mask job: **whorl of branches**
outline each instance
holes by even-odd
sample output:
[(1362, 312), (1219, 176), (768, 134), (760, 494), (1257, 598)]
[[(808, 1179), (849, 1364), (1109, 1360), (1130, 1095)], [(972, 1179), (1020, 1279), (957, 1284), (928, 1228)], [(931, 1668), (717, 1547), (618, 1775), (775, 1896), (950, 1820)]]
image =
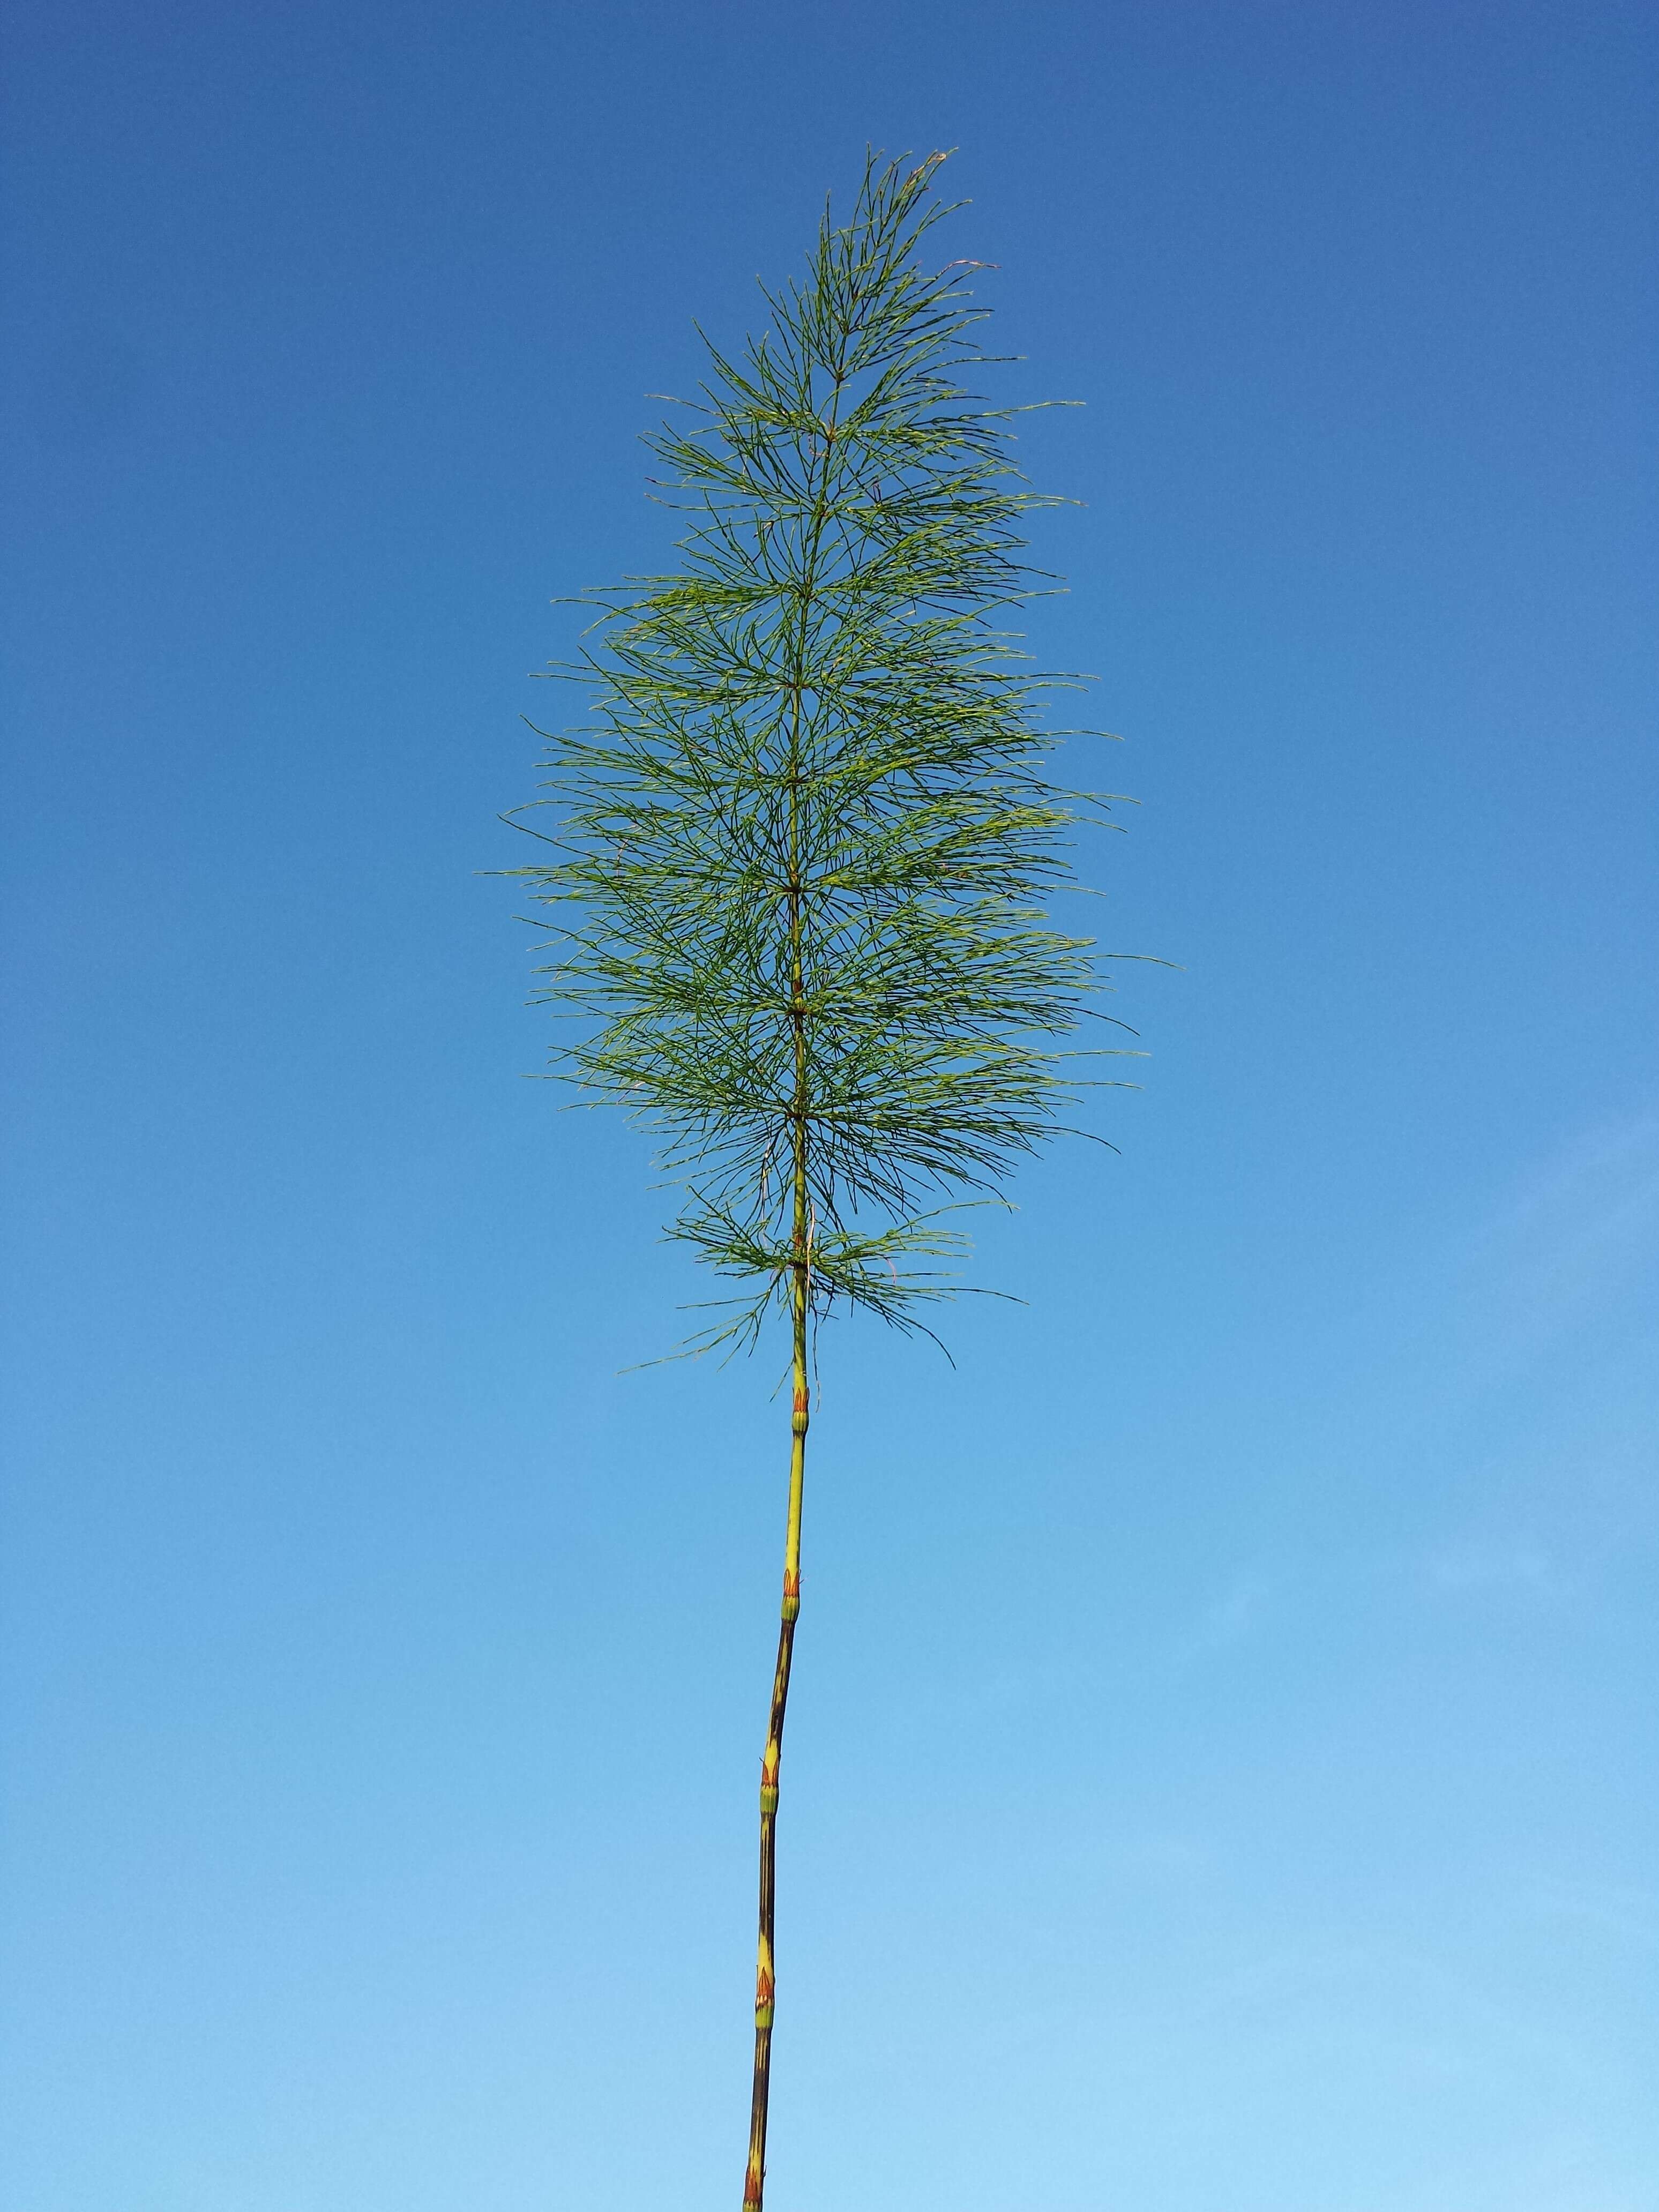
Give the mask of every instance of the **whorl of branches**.
[(1051, 782), (1039, 695), (1061, 679), (1028, 673), (999, 621), (1034, 587), (1018, 529), (1036, 496), (1009, 462), (1009, 410), (987, 407), (961, 381), (984, 363), (961, 264), (926, 274), (917, 252), (946, 208), (927, 199), (938, 155), (910, 171), (870, 164), (850, 222), (823, 222), (805, 282), (766, 295), (771, 325), (732, 360), (714, 347), (693, 428), (666, 428), (647, 441), (668, 473), (661, 490), (692, 515), (681, 572), (590, 596), (599, 615), (580, 660), (550, 672), (596, 687), (593, 723), (550, 739), (545, 861), (518, 870), (558, 922), (541, 1000), (586, 1024), (559, 1072), (630, 1107), (659, 1133), (687, 1196), (672, 1232), (744, 1286), (698, 1341), (748, 1344), (805, 1263), (812, 1311), (845, 1301), (905, 1328), (952, 1283), (937, 1267), (965, 1241), (941, 1223), (941, 1194), (994, 1193), (1013, 1160), (1052, 1132), (1074, 1082), (1059, 1048), (1097, 982), (1089, 941), (1052, 927), (1042, 901), (1068, 874), (1062, 834), (1088, 805)]

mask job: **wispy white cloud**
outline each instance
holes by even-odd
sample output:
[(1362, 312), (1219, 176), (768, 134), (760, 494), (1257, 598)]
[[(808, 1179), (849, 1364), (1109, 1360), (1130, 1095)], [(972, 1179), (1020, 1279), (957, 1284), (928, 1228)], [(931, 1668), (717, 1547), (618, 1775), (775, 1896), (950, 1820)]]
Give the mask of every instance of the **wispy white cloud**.
[(1234, 1649), (1259, 1632), (1271, 1616), (1274, 1599), (1285, 1578), (1253, 1566), (1237, 1572), (1216, 1598), (1207, 1605), (1176, 1634), (1174, 1655), (1177, 1667), (1184, 1670)]
[(1659, 1115), (1646, 1115), (1588, 1131), (1537, 1170), (1474, 1237), (1456, 1272), (1460, 1297), (1481, 1333), (1493, 1332), (1510, 1351), (1523, 1355), (1625, 1292), (1659, 1255)]
[(1567, 1580), (1557, 1562), (1541, 1544), (1522, 1538), (1483, 1538), (1449, 1544), (1431, 1553), (1427, 1562), (1428, 1578), (1437, 1589), (1455, 1593), (1504, 1589), (1531, 1593), (1541, 1598), (1558, 1598), (1567, 1595)]
[(1659, 1890), (1634, 1885), (1577, 1881), (1541, 1882), (1529, 1885), (1522, 1896), (1522, 1905), (1539, 1917), (1573, 1921), (1624, 1942), (1648, 1950), (1659, 1950)]
[(1247, 1637), (1260, 1625), (1267, 1611), (1272, 1587), (1268, 1577), (1258, 1571), (1249, 1571), (1237, 1577), (1224, 1595), (1205, 1612), (1202, 1626), (1202, 1640), (1208, 1649), (1225, 1649)]

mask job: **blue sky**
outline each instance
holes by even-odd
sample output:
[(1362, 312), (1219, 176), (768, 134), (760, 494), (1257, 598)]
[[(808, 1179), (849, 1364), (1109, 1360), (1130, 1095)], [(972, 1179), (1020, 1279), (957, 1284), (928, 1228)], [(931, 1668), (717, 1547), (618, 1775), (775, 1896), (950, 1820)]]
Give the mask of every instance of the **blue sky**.
[(825, 190), (854, 183), (866, 145), (954, 148), (951, 251), (998, 264), (985, 292), (1009, 352), (1003, 391), (1085, 405), (1033, 421), (1033, 476), (1083, 503), (1043, 520), (1038, 556), (1072, 581), (1036, 649), (1097, 673), (1131, 834), (1091, 854), (1146, 1085), (1101, 1109), (1120, 1149), (1072, 1146), (1025, 1173), (979, 1276), (1025, 1305), (969, 1304), (951, 1319), (956, 1368), (853, 1325), (824, 1344), (781, 1831), (775, 2212), (1649, 2212), (1659, 2203), (1659, 1767), (1654, 1726), (1659, 1073), (1655, 874), (1655, 29), (1635, 4), (91, 7), (21, 0), (12, 12), (3, 221), (9, 1049), (0, 2195), (16, 2212), (524, 2212), (602, 2201), (702, 2212), (741, 2190), (752, 1969), (754, 1794), (776, 1604), (786, 1419), (774, 1364), (619, 1371), (672, 1344), (691, 1276), (636, 1133), (521, 1078), (544, 1063), (498, 813), (529, 794), (562, 592), (661, 562), (668, 525), (643, 499), (646, 397), (695, 375), (694, 316), (724, 337), (798, 264)]

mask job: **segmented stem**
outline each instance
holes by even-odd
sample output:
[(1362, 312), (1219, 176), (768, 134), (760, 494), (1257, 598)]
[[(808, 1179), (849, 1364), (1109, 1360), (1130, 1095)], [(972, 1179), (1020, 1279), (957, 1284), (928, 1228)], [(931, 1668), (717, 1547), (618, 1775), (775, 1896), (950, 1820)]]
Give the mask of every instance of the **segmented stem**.
[(794, 1380), (790, 1486), (780, 1634), (760, 1795), (759, 1939), (755, 2012), (755, 2048), (750, 2140), (744, 2194), (744, 2212), (760, 2212), (763, 2199), (769, 2088), (769, 2065), (775, 2004), (774, 1950), (775, 1878), (775, 1831), (781, 1758), (796, 1621), (799, 1612), (799, 1551), (805, 1455), (810, 1407), (806, 1354), (806, 1288), (803, 1267), (794, 1296)]
[(670, 1231), (740, 1288), (684, 1349), (753, 1348), (770, 1316), (789, 1314), (793, 1355), (793, 1437), (782, 1613), (762, 1778), (755, 2059), (744, 2210), (763, 2212), (775, 1990), (775, 1818), (796, 1619), (809, 1370), (822, 1317), (856, 1308), (908, 1332), (953, 1285), (948, 1266), (967, 1241), (940, 1220), (939, 1197), (988, 1193), (1054, 1128), (1076, 1084), (1056, 1042), (1073, 1032), (1095, 978), (1088, 941), (1052, 927), (1042, 901), (1067, 876), (1060, 833), (1094, 806), (1050, 782), (1036, 704), (1049, 679), (1020, 668), (1001, 620), (1036, 582), (1023, 562), (1022, 516), (1046, 504), (1012, 471), (1007, 418), (962, 381), (981, 356), (959, 262), (930, 272), (916, 258), (942, 209), (923, 204), (941, 154), (911, 169), (872, 158), (850, 225), (822, 224), (808, 282), (768, 295), (772, 326), (732, 360), (714, 349), (696, 425), (653, 437), (670, 501), (691, 510), (682, 574), (633, 580), (592, 599), (606, 640), (555, 673), (599, 685), (593, 723), (554, 740), (551, 851), (522, 872), (556, 918), (546, 1000), (586, 1024), (561, 1064), (588, 1091), (617, 1097), (662, 1134), (665, 1170), (684, 1182), (684, 1206)]
[(758, 1946), (750, 2130), (744, 2195), (744, 2212), (760, 2212), (763, 2201), (775, 1993), (775, 1829), (782, 1737), (799, 1599), (799, 1553), (805, 1443), (810, 1415), (808, 1337), (811, 1304), (811, 1225), (808, 1152), (811, 1102), (803, 946), (801, 823), (801, 743), (809, 631), (844, 379), (847, 337), (844, 331), (832, 372), (832, 388), (799, 580), (790, 692), (787, 918), (793, 1085), (790, 1124), (793, 1193), (790, 1283), (793, 1349), (792, 1455), (780, 1636), (762, 1778)]

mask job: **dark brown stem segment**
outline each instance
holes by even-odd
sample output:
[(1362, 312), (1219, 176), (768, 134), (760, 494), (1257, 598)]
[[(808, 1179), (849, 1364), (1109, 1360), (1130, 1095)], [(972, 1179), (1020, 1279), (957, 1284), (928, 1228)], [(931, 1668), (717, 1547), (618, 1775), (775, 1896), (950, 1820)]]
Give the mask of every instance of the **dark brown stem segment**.
[(794, 1291), (794, 1354), (791, 1477), (780, 1636), (760, 1792), (760, 1858), (758, 1952), (755, 2015), (756, 2035), (750, 2141), (744, 2193), (744, 2212), (761, 2212), (763, 2199), (769, 2092), (769, 2065), (775, 2001), (774, 1949), (775, 1880), (775, 1831), (781, 1759), (796, 1621), (799, 1612), (799, 1551), (805, 1452), (810, 1409), (805, 1342), (807, 1293), (803, 1270), (798, 1272)]

